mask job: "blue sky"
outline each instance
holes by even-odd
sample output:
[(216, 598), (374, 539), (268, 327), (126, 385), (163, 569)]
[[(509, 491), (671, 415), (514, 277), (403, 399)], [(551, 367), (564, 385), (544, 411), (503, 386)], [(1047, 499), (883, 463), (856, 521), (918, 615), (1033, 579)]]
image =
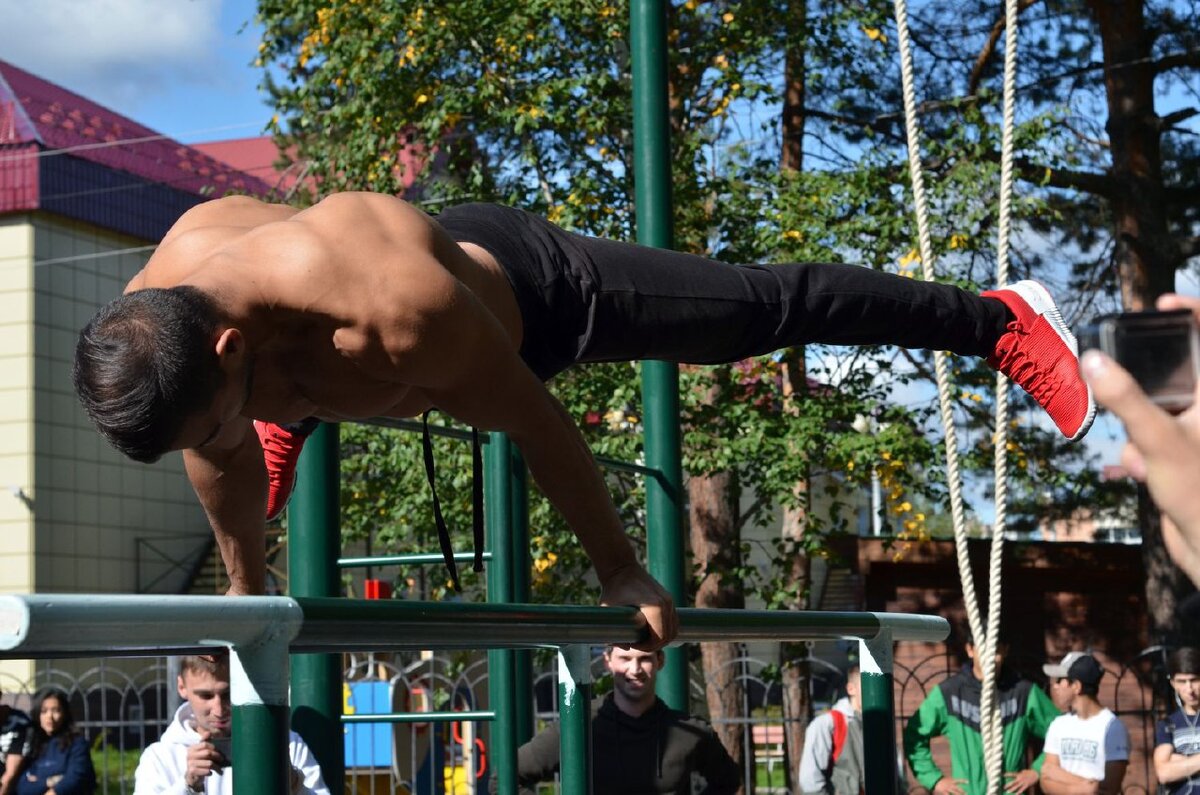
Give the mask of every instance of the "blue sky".
[(260, 135), (272, 113), (258, 87), (261, 70), (253, 66), (259, 40), (259, 29), (251, 24), (256, 3), (252, 0), (0, 0), (0, 57), (43, 78), (59, 84), (154, 129), (187, 143)]

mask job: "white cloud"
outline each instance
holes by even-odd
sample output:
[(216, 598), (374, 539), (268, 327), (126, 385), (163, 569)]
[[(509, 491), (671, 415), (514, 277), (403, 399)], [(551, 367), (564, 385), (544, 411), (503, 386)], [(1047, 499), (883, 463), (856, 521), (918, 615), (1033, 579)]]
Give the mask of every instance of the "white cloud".
[(0, 0), (0, 58), (121, 112), (132, 113), (151, 104), (180, 84), (200, 85), (223, 81), (226, 71), (219, 50), (221, 46), (221, 0)]

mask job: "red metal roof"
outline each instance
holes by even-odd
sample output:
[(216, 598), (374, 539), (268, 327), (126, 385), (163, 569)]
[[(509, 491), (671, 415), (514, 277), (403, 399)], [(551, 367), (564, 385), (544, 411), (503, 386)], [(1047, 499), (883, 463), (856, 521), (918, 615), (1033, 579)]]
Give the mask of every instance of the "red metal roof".
[[(173, 140), (83, 97), (0, 60), (0, 148), (0, 159), (13, 159), (16, 155), (8, 146), (35, 143), (42, 151), (56, 150), (175, 189), (207, 197), (233, 191), (265, 196), (271, 188), (268, 184), (192, 147)], [(16, 209), (0, 205), (0, 210)]]

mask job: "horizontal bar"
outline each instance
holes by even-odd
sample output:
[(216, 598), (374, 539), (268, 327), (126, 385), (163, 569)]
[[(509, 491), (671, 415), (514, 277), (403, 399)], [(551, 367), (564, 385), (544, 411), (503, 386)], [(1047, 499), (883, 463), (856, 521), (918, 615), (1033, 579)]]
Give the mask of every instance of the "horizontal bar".
[(495, 713), (491, 711), (440, 711), (442, 712), (412, 713), (346, 714), (341, 715), (341, 722), (345, 724), (400, 723), (445, 722), (468, 721), (494, 721)]
[(173, 596), (104, 594), (39, 594), (31, 595), (0, 595), (0, 653), (19, 650), (26, 657), (70, 656), (91, 651), (124, 655), (186, 649), (197, 650), (222, 646), (248, 647), (283, 636), (285, 644), (293, 638), (303, 616), (300, 607), (291, 599), (280, 597)]
[[(423, 423), (417, 420), (383, 417), (375, 417), (358, 421), (361, 424), (414, 432), (423, 434)], [(450, 438), (467, 441), (471, 439), (471, 431), (429, 423), (428, 427), (431, 436)], [(489, 440), (489, 434), (485, 431), (479, 431), (480, 444), (486, 444)]]
[[(644, 634), (635, 608), (324, 598), (47, 594), (0, 595), (0, 658), (66, 657), (89, 653), (110, 656), (146, 655), (209, 648), (222, 645), (245, 646), (286, 635), (292, 652), (315, 652), (507, 648), (638, 643)], [(874, 637), (886, 627), (896, 640), (938, 641), (949, 635), (949, 622), (938, 616), (860, 612), (679, 609), (679, 642), (723, 640), (801, 640)]]
[[(351, 557), (338, 559), (337, 564), (339, 568), (362, 568), (380, 566), (425, 565), (440, 564), (444, 562), (444, 557), (439, 553), (412, 553), (398, 555), (367, 557)], [(461, 552), (453, 555), (455, 562), (473, 562), (475, 553)], [(482, 557), (485, 562), (492, 559), (492, 552), (484, 552)]]
[(622, 471), (654, 478), (661, 478), (662, 474), (659, 470), (645, 465), (632, 463), (604, 456), (594, 456), (595, 460), (601, 467), (618, 471)]

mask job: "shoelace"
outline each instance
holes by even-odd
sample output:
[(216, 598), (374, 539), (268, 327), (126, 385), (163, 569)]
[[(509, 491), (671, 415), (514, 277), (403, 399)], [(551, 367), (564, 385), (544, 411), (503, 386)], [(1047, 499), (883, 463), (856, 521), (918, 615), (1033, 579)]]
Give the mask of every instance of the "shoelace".
[[(455, 592), (462, 592), (448, 528), (443, 515), (436, 489), (434, 459), (428, 422), (431, 409), (422, 413), (422, 442), (425, 470), (431, 493), (439, 545)], [(473, 569), (476, 573), (483, 571), (484, 524), (483, 519), (483, 494), (482, 490), (483, 470), (478, 430), (473, 427), (471, 431), (472, 449), (472, 507), (474, 556)]]
[(1026, 351), (1021, 348), (1019, 335), (1028, 336), (1016, 323), (1011, 323), (1008, 329), (1014, 340), (1013, 344), (1009, 346), (1001, 359), (999, 369), (1007, 374), (1009, 378), (1017, 383), (1027, 392), (1040, 402), (1045, 403), (1061, 388), (1061, 380), (1051, 372), (1041, 371)]

